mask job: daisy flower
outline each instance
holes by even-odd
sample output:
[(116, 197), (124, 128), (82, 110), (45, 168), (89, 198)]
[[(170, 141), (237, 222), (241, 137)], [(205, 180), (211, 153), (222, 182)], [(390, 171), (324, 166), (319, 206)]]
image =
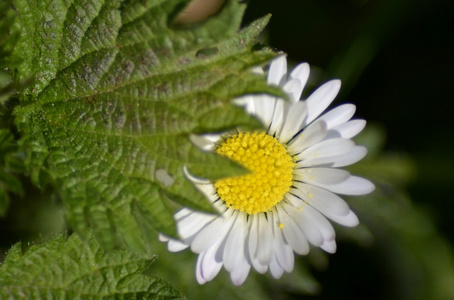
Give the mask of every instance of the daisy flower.
[(307, 254), (311, 244), (329, 253), (336, 252), (335, 232), (328, 219), (345, 226), (352, 227), (359, 223), (358, 218), (343, 199), (335, 194), (352, 195), (362, 195), (374, 191), (374, 185), (368, 180), (354, 176), (339, 167), (348, 166), (362, 159), (368, 151), (365, 147), (356, 145), (351, 139), (365, 127), (365, 120), (351, 120), (355, 110), (354, 104), (343, 104), (321, 115), (338, 94), (341, 84), (339, 80), (332, 80), (321, 86), (305, 100), (299, 100), (309, 76), (309, 65), (305, 63), (299, 65), (288, 75), (285, 56), (280, 56), (271, 63), (267, 78), (268, 84), (280, 86), (288, 95), (289, 101), (265, 95), (249, 95), (236, 100), (237, 104), (244, 106), (247, 112), (259, 118), (267, 129), (263, 132), (244, 132), (240, 130), (220, 135), (198, 136), (194, 141), (200, 148), (216, 152), (240, 163), (252, 172), (246, 175), (226, 178), (213, 182), (195, 177), (185, 170), (187, 176), (207, 197), (221, 214), (213, 215), (184, 208), (174, 215), (181, 240), (175, 240), (160, 234), (160, 240), (167, 243), (168, 250), (174, 252), (189, 248), (197, 254), (196, 279), (200, 285), (213, 279), (223, 266), (230, 274), (233, 284), (240, 285), (245, 281), (252, 267), (259, 273), (270, 272), (274, 278), (280, 278), (284, 272), (292, 272), (294, 265), (294, 252), (301, 255)]

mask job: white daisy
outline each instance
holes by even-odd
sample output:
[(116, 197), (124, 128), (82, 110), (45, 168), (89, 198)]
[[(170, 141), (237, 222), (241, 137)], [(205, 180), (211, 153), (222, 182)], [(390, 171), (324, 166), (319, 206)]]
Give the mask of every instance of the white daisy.
[(346, 202), (335, 194), (354, 195), (368, 194), (374, 190), (374, 185), (366, 179), (350, 175), (347, 171), (337, 168), (353, 164), (366, 156), (367, 148), (356, 145), (351, 139), (365, 127), (365, 120), (350, 120), (356, 109), (352, 103), (339, 106), (319, 117), (338, 94), (341, 84), (339, 80), (332, 80), (321, 86), (305, 100), (299, 100), (309, 75), (309, 64), (299, 64), (288, 76), (286, 57), (280, 56), (271, 63), (267, 79), (269, 85), (280, 85), (289, 96), (290, 102), (268, 96), (247, 96), (237, 100), (249, 113), (258, 117), (265, 124), (266, 132), (233, 132), (220, 136), (212, 135), (200, 136), (193, 140), (202, 149), (214, 151), (241, 163), (251, 171), (248, 175), (223, 179), (213, 182), (194, 177), (186, 170), (188, 177), (213, 203), (220, 213), (219, 217), (185, 208), (174, 215), (181, 240), (175, 240), (161, 235), (160, 240), (168, 243), (168, 250), (174, 252), (190, 247), (193, 252), (198, 254), (196, 276), (198, 283), (203, 284), (213, 279), (223, 266), (230, 274), (232, 282), (239, 286), (247, 279), (251, 266), (260, 274), (269, 270), (273, 278), (280, 278), (284, 271), (291, 272), (294, 266), (294, 252), (301, 255), (309, 253), (309, 243), (331, 253), (336, 252), (335, 232), (327, 218), (342, 225), (352, 227), (358, 225), (358, 218), (350, 209)]

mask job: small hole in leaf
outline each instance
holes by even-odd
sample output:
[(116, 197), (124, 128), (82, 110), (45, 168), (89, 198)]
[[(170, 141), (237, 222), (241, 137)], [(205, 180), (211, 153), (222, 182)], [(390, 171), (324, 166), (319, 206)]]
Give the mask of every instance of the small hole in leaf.
[(268, 46), (259, 42), (257, 43), (255, 43), (252, 47), (252, 51), (260, 51), (265, 49), (269, 47)]
[(159, 169), (155, 171), (155, 178), (162, 184), (167, 187), (170, 186), (174, 183), (175, 179), (164, 169)]
[(202, 59), (206, 58), (210, 56), (212, 56), (218, 53), (218, 48), (216, 47), (213, 47), (209, 48), (204, 48), (200, 50), (196, 53), (196, 57)]

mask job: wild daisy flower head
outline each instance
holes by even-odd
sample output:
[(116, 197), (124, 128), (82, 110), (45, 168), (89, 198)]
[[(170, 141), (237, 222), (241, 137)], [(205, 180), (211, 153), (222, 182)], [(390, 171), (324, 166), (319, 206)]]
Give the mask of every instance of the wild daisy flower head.
[(335, 232), (328, 219), (345, 226), (353, 227), (359, 223), (357, 216), (351, 211), (347, 203), (336, 194), (361, 195), (374, 191), (374, 185), (365, 179), (351, 175), (348, 171), (338, 168), (350, 165), (362, 159), (368, 151), (365, 147), (355, 145), (351, 139), (365, 127), (365, 120), (351, 120), (355, 110), (354, 104), (344, 104), (322, 115), (340, 90), (340, 80), (332, 80), (321, 86), (305, 100), (299, 100), (309, 76), (309, 65), (305, 63), (299, 65), (288, 75), (285, 56), (280, 56), (271, 63), (267, 78), (268, 84), (281, 86), (288, 95), (289, 101), (265, 95), (251, 95), (235, 100), (238, 104), (244, 106), (247, 112), (259, 118), (267, 129), (265, 132), (233, 132), (222, 135), (206, 135), (193, 140), (202, 149), (216, 152), (240, 163), (250, 170), (250, 174), (222, 179), (214, 182), (195, 177), (186, 169), (187, 177), (200, 189), (220, 212), (219, 217), (185, 208), (174, 215), (181, 240), (175, 240), (160, 234), (160, 240), (167, 243), (168, 250), (174, 252), (189, 248), (198, 255), (196, 270), (196, 279), (201, 285), (213, 279), (223, 266), (229, 273), (233, 284), (240, 285), (245, 281), (252, 267), (259, 273), (270, 272), (274, 278), (280, 278), (284, 272), (292, 272), (294, 265), (294, 252), (301, 255), (309, 253), (309, 243), (330, 253), (336, 252)]

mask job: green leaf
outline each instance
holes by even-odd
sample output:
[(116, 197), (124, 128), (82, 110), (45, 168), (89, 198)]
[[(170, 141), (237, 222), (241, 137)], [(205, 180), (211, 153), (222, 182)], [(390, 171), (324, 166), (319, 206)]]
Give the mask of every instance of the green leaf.
[[(255, 47), (254, 40), (270, 18), (265, 17), (238, 32), (245, 5), (235, 1), (228, 1), (221, 12), (204, 22), (186, 27), (173, 25), (173, 18), (188, 2), (183, 0), (113, 1), (89, 0), (46, 0), (33, 2), (16, 0), (14, 4), (18, 16), (14, 25), (21, 34), (13, 55), (24, 61), (17, 69), (14, 79), (19, 80), (35, 76), (34, 83), (22, 91), (21, 104), (15, 110), (17, 126), (23, 134), (22, 147), (28, 155), (27, 162), (33, 181), (39, 185), (46, 185), (48, 175), (60, 192), (66, 211), (69, 224), (82, 236), (90, 227), (104, 246), (112, 247), (121, 243), (142, 254), (149, 253), (148, 231), (150, 226), (169, 235), (176, 235), (168, 197), (182, 205), (202, 210), (213, 211), (209, 202), (184, 176), (182, 167), (186, 166), (195, 175), (212, 179), (244, 173), (244, 169), (232, 161), (214, 154), (202, 152), (190, 142), (189, 137), (192, 133), (216, 132), (240, 126), (250, 129), (261, 128), (261, 123), (231, 103), (233, 98), (249, 93), (279, 93), (278, 89), (268, 87), (264, 78), (249, 71), (253, 66), (265, 64), (276, 54), (269, 49)], [(164, 182), (158, 174), (164, 174), (169, 180)]]
[(67, 239), (66, 234), (61, 234), (44, 244), (34, 245), (22, 254), (20, 243), (13, 246), (8, 253), (4, 262), (0, 267), (0, 298), (5, 299), (156, 299), (182, 299), (182, 295), (165, 282), (160, 279), (143, 274), (150, 266), (154, 259), (139, 259), (132, 256), (130, 252), (117, 250), (105, 253), (92, 236), (84, 243), (75, 233)]

